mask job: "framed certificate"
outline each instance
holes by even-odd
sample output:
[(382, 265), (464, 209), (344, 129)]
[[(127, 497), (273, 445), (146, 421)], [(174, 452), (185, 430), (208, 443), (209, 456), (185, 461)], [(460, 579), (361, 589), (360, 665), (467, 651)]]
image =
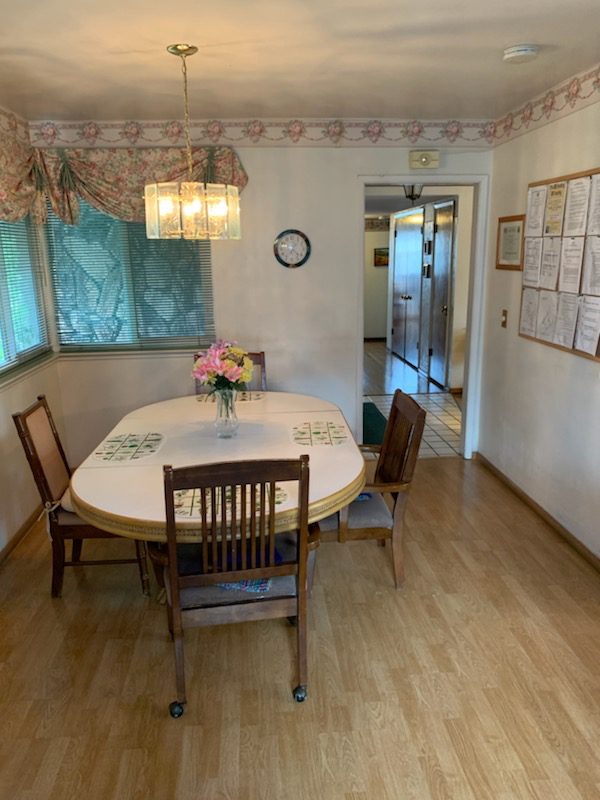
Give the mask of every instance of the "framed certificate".
[(516, 215), (514, 216), (500, 217), (498, 221), (497, 246), (496, 257), (496, 268), (507, 270), (521, 270), (523, 266), (523, 255), (524, 215)]

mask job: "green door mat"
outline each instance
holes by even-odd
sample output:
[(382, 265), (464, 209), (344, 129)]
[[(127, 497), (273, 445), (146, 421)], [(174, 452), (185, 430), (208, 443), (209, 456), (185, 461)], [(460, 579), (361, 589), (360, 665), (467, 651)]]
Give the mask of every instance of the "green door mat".
[(372, 402), (363, 402), (363, 442), (366, 444), (381, 444), (383, 441), (384, 434), (387, 421), (385, 417)]

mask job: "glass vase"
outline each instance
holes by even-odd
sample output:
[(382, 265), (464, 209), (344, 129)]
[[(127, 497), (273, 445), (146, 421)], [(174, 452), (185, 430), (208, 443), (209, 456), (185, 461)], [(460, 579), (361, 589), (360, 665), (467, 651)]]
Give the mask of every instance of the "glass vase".
[(235, 404), (236, 392), (232, 389), (220, 389), (215, 391), (216, 403), (216, 412), (215, 427), (218, 438), (230, 438), (236, 435), (239, 424), (237, 416)]

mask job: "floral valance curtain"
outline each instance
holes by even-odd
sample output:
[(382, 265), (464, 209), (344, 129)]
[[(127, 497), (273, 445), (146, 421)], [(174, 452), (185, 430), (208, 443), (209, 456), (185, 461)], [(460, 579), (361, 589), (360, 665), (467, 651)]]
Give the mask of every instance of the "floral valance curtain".
[[(48, 200), (56, 215), (66, 223), (77, 224), (79, 212), (78, 197), (82, 197), (92, 206), (121, 220), (141, 223), (144, 219), (144, 187), (146, 183), (186, 179), (188, 173), (186, 151), (180, 148), (89, 148), (59, 150), (33, 147), (12, 137), (3, 136), (0, 140), (0, 220), (17, 221), (30, 213), (37, 223), (45, 222)], [(239, 158), (231, 147), (193, 147), (193, 180), (232, 184), (243, 190), (248, 179)]]

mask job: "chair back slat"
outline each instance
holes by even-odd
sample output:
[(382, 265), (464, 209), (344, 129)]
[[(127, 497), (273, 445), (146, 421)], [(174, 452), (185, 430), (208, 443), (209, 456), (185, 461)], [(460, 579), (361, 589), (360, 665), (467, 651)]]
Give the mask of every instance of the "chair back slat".
[(382, 483), (408, 483), (412, 480), (425, 423), (426, 411), (409, 396), (396, 389), (393, 400), (375, 473), (375, 481)]
[(22, 443), (38, 489), (44, 504), (51, 505), (60, 500), (69, 485), (71, 472), (48, 405), (44, 395), (40, 395), (35, 403), (22, 412), (13, 414), (13, 419)]
[[(177, 541), (174, 493), (186, 490), (195, 491), (194, 503), (199, 509), (200, 545), (195, 549), (195, 562), (185, 570), (201, 576), (258, 571), (261, 577), (282, 574), (282, 565), (296, 565), (288, 574), (296, 574), (300, 552), (306, 554), (308, 530), (308, 456), (302, 456), (297, 460), (284, 460), (232, 462), (174, 469), (169, 466), (164, 467), (166, 523), (169, 562), (177, 561)], [(277, 501), (277, 483), (286, 481), (286, 491), (293, 491), (293, 481), (297, 486), (300, 513), (299, 542), (294, 559), (282, 561), (276, 547), (275, 521)], [(188, 586), (191, 579), (188, 574), (185, 579)]]

